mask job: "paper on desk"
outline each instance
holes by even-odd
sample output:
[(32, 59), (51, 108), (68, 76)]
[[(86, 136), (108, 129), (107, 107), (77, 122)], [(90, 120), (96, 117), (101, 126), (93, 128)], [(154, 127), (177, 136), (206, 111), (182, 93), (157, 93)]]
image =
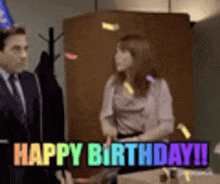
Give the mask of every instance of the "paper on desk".
[[(212, 176), (213, 175), (213, 171), (211, 169), (211, 168), (204, 171), (196, 170), (187, 170), (189, 171), (188, 175), (191, 177), (192, 176)], [(185, 169), (182, 169), (178, 168), (177, 171), (177, 176), (179, 177), (184, 176), (184, 173)]]
[(214, 153), (216, 154), (220, 154), (220, 142), (215, 146)]

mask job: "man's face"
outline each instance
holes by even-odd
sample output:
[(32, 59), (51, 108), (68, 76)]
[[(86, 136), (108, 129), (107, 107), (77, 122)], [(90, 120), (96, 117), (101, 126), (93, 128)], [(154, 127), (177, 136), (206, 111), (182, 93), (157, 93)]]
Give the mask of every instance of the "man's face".
[(13, 35), (9, 37), (5, 40), (5, 44), (4, 49), (3, 51), (0, 51), (0, 66), (4, 69), (9, 73), (20, 73), (24, 70), (27, 70), (29, 66), (29, 57), (30, 53), (29, 49), (29, 45), (26, 38), (26, 35), (20, 34), (16, 34), (18, 35)]

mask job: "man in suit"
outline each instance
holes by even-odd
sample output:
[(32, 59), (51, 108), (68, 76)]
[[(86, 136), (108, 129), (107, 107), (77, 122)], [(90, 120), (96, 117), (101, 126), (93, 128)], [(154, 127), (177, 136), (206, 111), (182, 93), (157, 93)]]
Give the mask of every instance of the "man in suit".
[[(26, 33), (24, 28), (12, 26), (9, 30), (0, 29), (0, 139), (7, 139), (9, 142), (7, 152), (5, 150), (1, 150), (0, 164), (9, 167), (5, 168), (1, 168), (1, 181), (5, 181), (2, 183), (19, 184), (48, 183), (46, 174), (40, 167), (20, 167), (20, 168), (13, 166), (13, 142), (38, 142), (42, 141), (42, 127), (41, 116), (42, 112), (41, 91), (37, 76), (27, 71), (29, 64), (29, 45), (26, 38)], [(9, 175), (3, 173), (8, 171)]]

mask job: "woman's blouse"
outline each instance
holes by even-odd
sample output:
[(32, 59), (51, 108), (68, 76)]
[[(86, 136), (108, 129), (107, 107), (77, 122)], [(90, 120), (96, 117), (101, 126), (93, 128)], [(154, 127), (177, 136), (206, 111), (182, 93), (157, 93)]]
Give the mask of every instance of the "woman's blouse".
[(116, 87), (115, 77), (113, 74), (108, 80), (105, 87), (104, 92), (103, 104), (100, 116), (101, 126), (103, 122), (101, 120), (104, 118), (115, 120), (118, 132), (122, 134), (127, 135), (132, 134), (137, 132), (146, 133), (153, 130), (159, 126), (162, 126), (164, 131), (166, 131), (168, 134), (173, 132), (174, 128), (174, 120), (172, 105), (172, 99), (169, 88), (167, 82), (163, 79), (158, 79), (153, 82), (151, 81), (149, 89), (145, 97), (138, 97), (129, 98), (123, 95), (123, 90)]

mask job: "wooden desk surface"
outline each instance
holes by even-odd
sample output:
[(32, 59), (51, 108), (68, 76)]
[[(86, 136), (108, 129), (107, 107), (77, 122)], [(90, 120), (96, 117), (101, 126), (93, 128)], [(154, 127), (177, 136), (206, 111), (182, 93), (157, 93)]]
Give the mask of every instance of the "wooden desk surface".
[(195, 176), (197, 175), (190, 176), (190, 181), (188, 182), (186, 181), (185, 176), (181, 176), (175, 181), (160, 182), (160, 175), (164, 173), (161, 168), (156, 170), (148, 171), (144, 171), (130, 174), (118, 175), (118, 184), (160, 184), (210, 184), (220, 184), (220, 174), (214, 174), (211, 176)]

